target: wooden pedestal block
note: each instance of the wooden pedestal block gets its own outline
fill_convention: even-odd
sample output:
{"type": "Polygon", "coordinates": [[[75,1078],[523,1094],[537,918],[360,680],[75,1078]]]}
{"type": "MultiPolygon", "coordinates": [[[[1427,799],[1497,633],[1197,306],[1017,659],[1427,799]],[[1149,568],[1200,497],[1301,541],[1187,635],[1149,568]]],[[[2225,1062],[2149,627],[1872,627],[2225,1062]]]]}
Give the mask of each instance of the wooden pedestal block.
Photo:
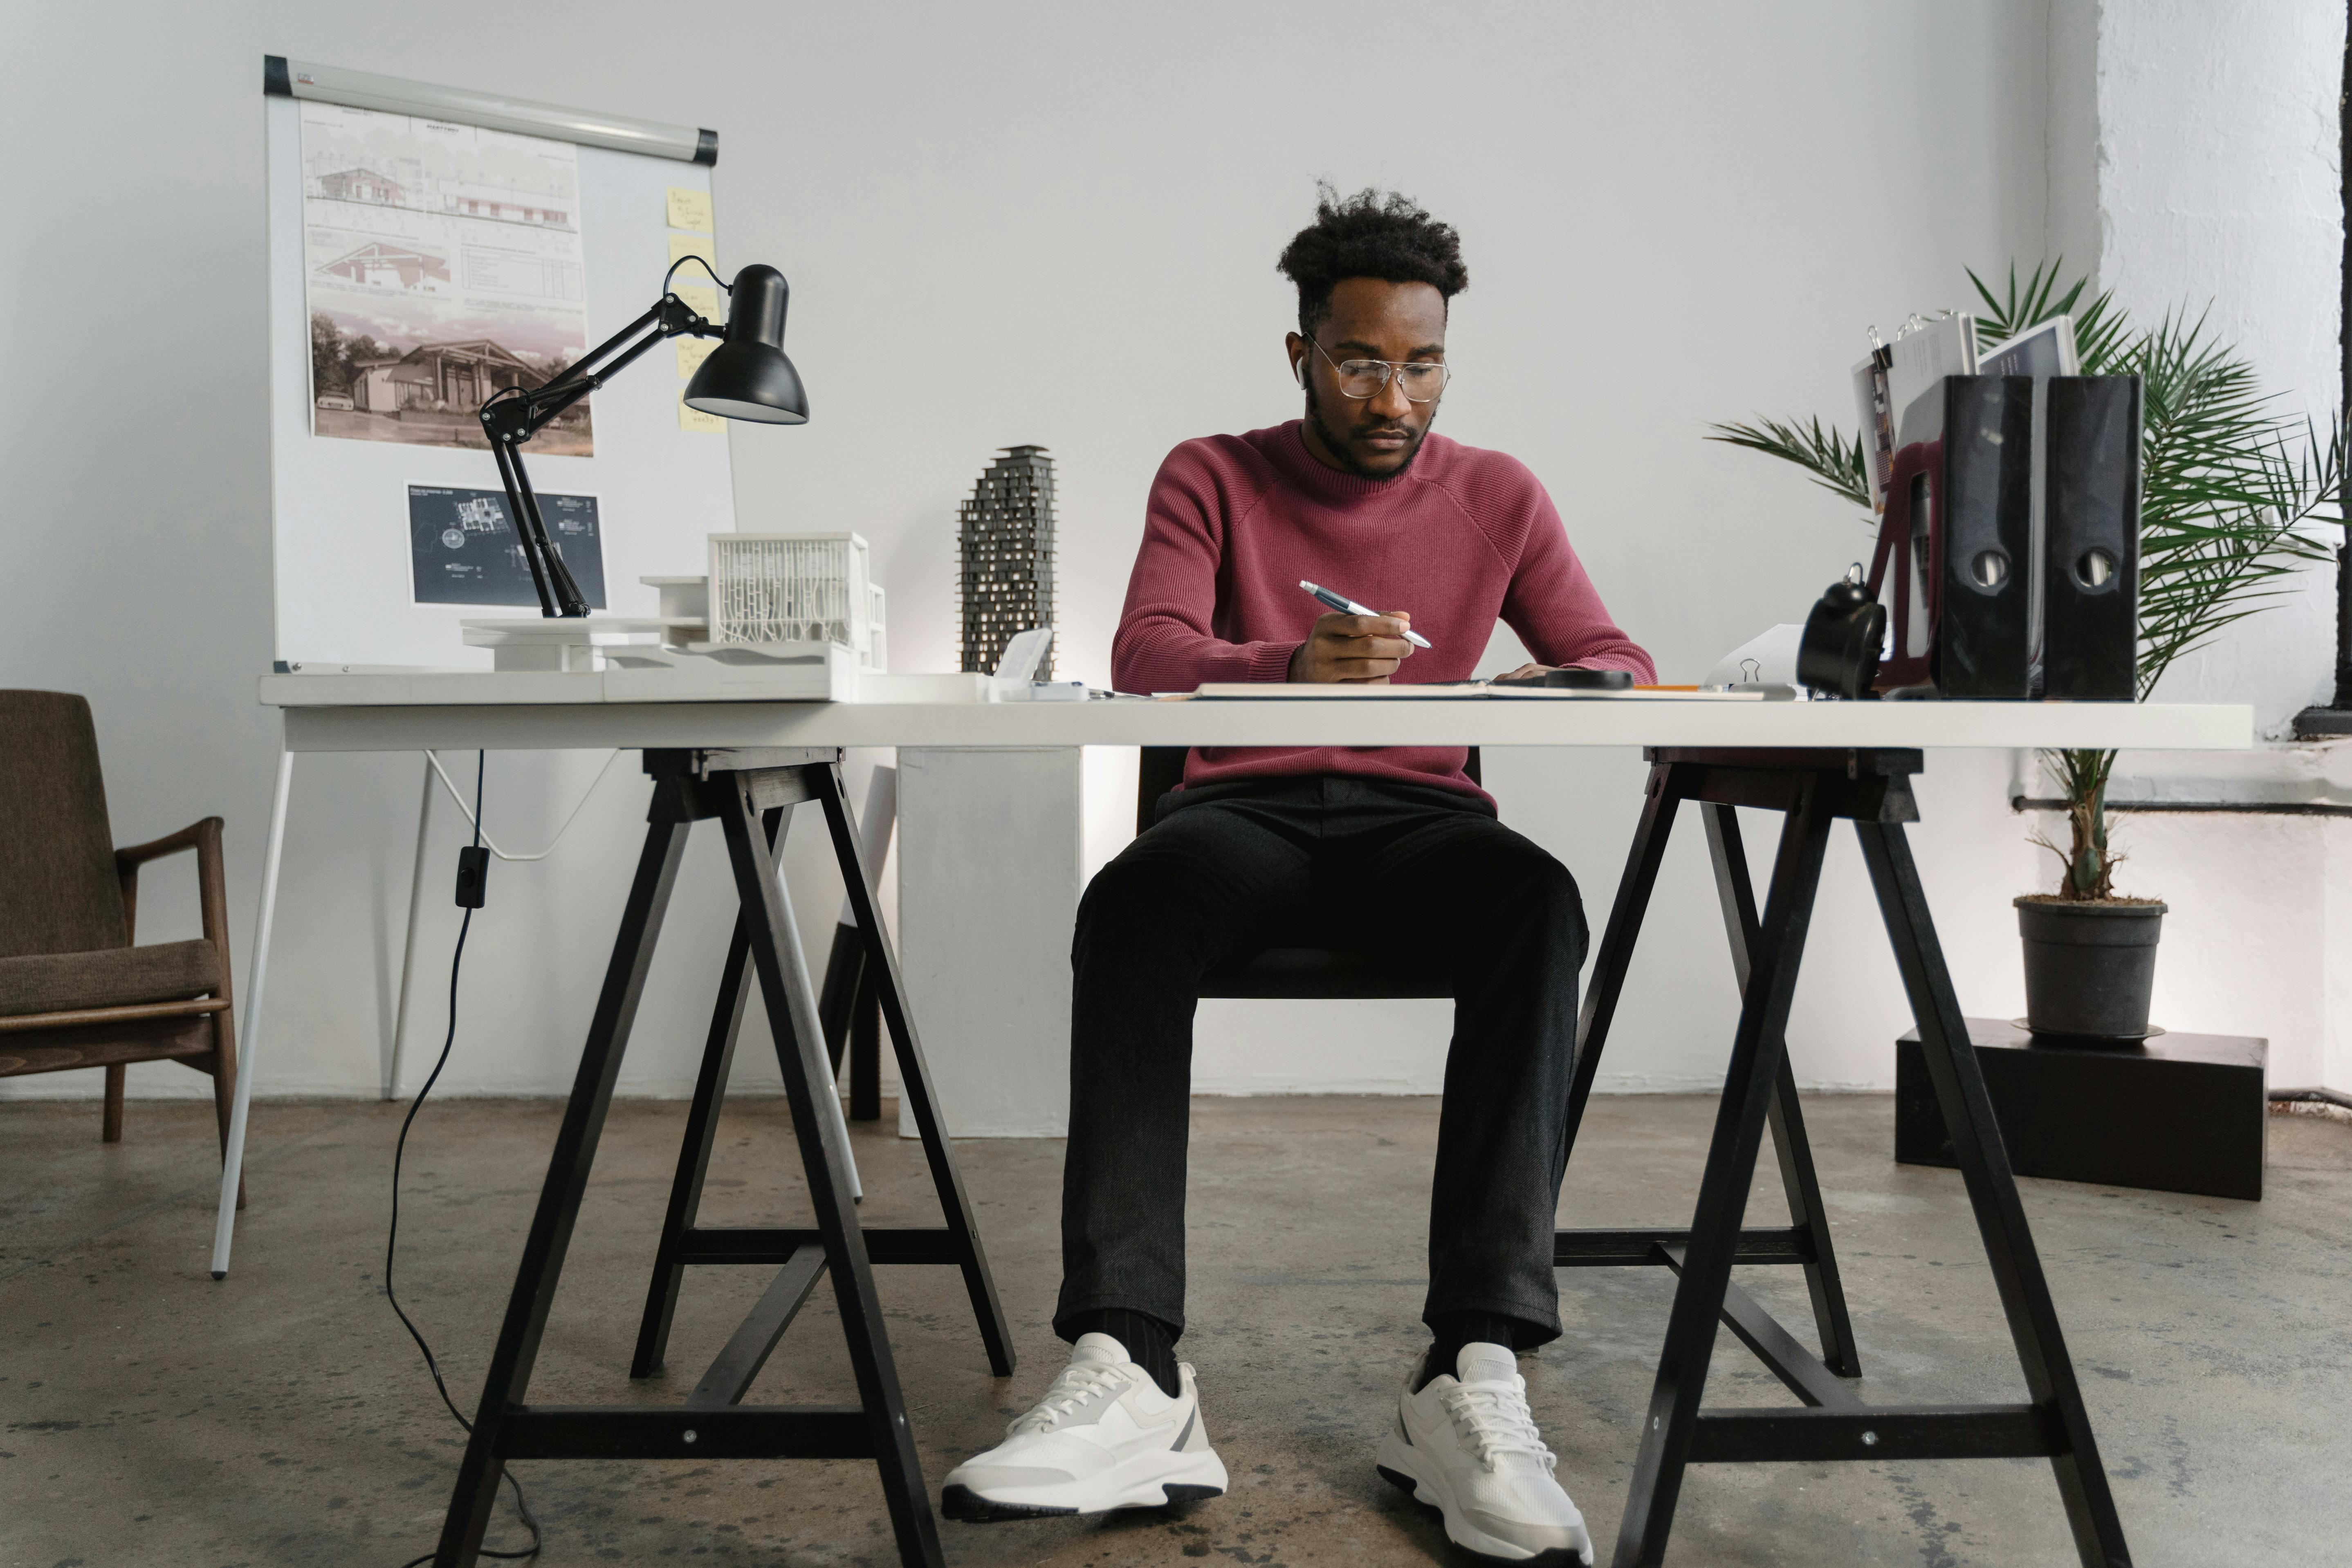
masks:
{"type": "MultiPolygon", "coordinates": [[[[2021,1175],[2252,1200],[2261,1197],[2265,1131],[2267,1040],[2256,1037],[2164,1034],[2132,1048],[2040,1043],[2021,1026],[2000,1020],[1969,1018],[1968,1025],[2012,1169],[2021,1175]]],[[[1914,1029],[1897,1040],[1895,1158],[1899,1163],[1951,1166],[1956,1163],[1914,1029]]]]}

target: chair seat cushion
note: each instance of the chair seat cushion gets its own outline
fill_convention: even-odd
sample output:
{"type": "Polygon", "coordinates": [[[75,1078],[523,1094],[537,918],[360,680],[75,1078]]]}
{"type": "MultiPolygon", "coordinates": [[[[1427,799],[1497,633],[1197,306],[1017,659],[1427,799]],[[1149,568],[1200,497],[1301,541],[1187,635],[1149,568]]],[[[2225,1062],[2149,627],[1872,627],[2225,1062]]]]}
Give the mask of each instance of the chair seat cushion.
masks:
{"type": "Polygon", "coordinates": [[[196,940],[93,951],[0,958],[0,1016],[182,1000],[216,991],[221,980],[217,947],[209,941],[196,940]]]}
{"type": "Polygon", "coordinates": [[[1359,950],[1274,948],[1261,951],[1242,963],[1211,973],[1203,982],[1202,994],[1208,997],[1266,999],[1452,998],[1452,978],[1443,972],[1388,954],[1359,950]]]}

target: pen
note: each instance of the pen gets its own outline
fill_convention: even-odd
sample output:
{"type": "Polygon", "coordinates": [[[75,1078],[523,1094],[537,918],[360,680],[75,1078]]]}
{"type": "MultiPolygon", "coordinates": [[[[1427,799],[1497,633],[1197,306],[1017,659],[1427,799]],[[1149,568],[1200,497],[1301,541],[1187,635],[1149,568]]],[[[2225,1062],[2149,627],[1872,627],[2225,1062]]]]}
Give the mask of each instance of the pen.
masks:
{"type": "MultiPolygon", "coordinates": [[[[1301,579],[1299,586],[1326,606],[1339,613],[1375,617],[1380,614],[1333,591],[1301,579]]],[[[1427,650],[1433,646],[1429,641],[1408,627],[1404,633],[1406,639],[1416,647],[1427,650]]]]}

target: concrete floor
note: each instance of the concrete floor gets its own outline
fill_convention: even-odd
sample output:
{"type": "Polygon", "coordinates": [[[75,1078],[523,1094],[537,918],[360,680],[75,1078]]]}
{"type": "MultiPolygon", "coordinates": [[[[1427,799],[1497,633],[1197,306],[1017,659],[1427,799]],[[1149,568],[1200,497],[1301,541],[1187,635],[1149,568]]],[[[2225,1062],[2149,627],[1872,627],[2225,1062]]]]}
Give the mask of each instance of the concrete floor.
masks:
{"type": "MultiPolygon", "coordinates": [[[[210,1109],[134,1103],[123,1145],[101,1147],[95,1103],[0,1104],[0,1566],[399,1564],[433,1545],[461,1440],[382,1296],[386,1185],[397,1108],[359,1103],[266,1103],[256,1110],[250,1201],[230,1279],[208,1279],[210,1109]]],[[[1234,1492],[1181,1513],[941,1529],[950,1563],[1121,1564],[1227,1558],[1244,1564],[1456,1563],[1433,1520],[1374,1478],[1370,1450],[1421,1337],[1422,1222],[1436,1111],[1431,1100],[1265,1099],[1195,1102],[1190,1356],[1234,1492]]],[[[2340,1563],[2343,1468],[2352,1447],[2352,1126],[2273,1117],[2268,1196],[2259,1205],[2041,1182],[2022,1184],[2138,1563],[2340,1563]]],[[[1867,1370],[1866,1398],[2011,1400],[2023,1396],[1957,1176],[1891,1163],[1891,1100],[1851,1096],[1808,1106],[1867,1370]]],[[[1671,1563],[2063,1563],[2073,1556],[2047,1466],[2023,1461],[1695,1468],[1673,1534],[1671,1563]]],[[[716,1564],[893,1563],[872,1467],[862,1463],[538,1463],[519,1467],[546,1531],[545,1564],[695,1559],[716,1564]]],[[[990,1378],[954,1272],[903,1268],[882,1275],[894,1344],[930,1485],[1036,1392],[1061,1358],[1051,1334],[1060,1144],[1001,1141],[959,1149],[1024,1363],[1009,1383],[990,1378]]],[[[625,1371],[684,1107],[635,1101],[615,1107],[541,1359],[535,1400],[677,1400],[764,1283],[764,1270],[690,1274],[665,1378],[632,1386],[625,1371]]],[[[470,1101],[428,1107],[411,1142],[398,1284],[470,1409],[559,1112],[551,1102],[470,1101]]],[[[1526,1363],[1535,1409],[1602,1548],[1613,1538],[1672,1286],[1661,1270],[1563,1273],[1565,1338],[1526,1363]]],[[[1679,1223],[1687,1214],[1712,1103],[1680,1096],[1595,1100],[1561,1211],[1569,1224],[1679,1223]]],[[[782,1104],[767,1100],[726,1114],[705,1214],[712,1223],[803,1223],[782,1104]]],[[[771,1402],[854,1398],[827,1289],[793,1327],[754,1394],[771,1402]]],[[[861,1127],[868,1223],[934,1223],[916,1146],[861,1127]]],[[[1780,1404],[1780,1389],[1725,1336],[1710,1402],[1780,1404]]],[[[1801,1327],[1802,1282],[1792,1271],[1743,1270],[1743,1281],[1801,1327]]],[[[519,1539],[503,1500],[492,1544],[519,1539]]]]}

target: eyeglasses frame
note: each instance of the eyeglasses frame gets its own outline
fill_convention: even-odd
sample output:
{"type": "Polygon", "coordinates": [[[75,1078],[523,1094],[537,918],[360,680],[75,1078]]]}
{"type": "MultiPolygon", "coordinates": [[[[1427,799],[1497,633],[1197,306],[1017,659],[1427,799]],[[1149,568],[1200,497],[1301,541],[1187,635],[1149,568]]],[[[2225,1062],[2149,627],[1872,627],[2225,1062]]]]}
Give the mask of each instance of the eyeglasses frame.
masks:
{"type": "MultiPolygon", "coordinates": [[[[1343,384],[1339,389],[1341,395],[1359,401],[1368,401],[1386,390],[1401,371],[1408,366],[1427,367],[1433,365],[1444,374],[1436,393],[1428,398],[1413,398],[1408,391],[1405,395],[1409,402],[1420,405],[1433,403],[1441,398],[1450,383],[1452,367],[1445,362],[1417,361],[1395,362],[1375,359],[1352,359],[1345,363],[1359,364],[1378,364],[1383,368],[1381,384],[1369,393],[1360,395],[1348,392],[1343,384]]],[[[1301,334],[1331,364],[1336,375],[1344,378],[1341,362],[1336,361],[1312,334],[1301,334]]]]}

